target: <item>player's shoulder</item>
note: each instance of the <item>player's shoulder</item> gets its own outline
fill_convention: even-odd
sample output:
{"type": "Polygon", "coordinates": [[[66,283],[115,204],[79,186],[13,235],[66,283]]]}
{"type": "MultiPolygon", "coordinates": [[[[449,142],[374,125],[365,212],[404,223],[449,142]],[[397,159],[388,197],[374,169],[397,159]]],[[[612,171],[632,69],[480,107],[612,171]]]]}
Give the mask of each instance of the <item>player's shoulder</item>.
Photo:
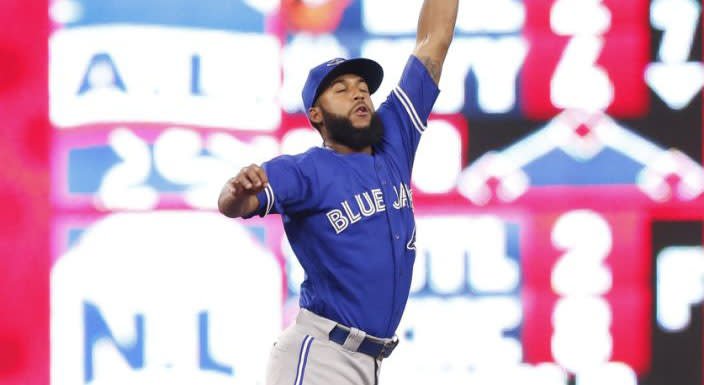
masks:
{"type": "Polygon", "coordinates": [[[294,161],[300,165],[310,167],[317,163],[322,158],[329,156],[329,152],[327,149],[320,147],[312,147],[304,152],[295,155],[291,155],[293,161],[294,161]]]}
{"type": "Polygon", "coordinates": [[[281,154],[271,159],[274,160],[285,161],[292,162],[301,162],[310,161],[310,160],[320,156],[322,148],[318,147],[312,147],[307,150],[303,152],[295,154],[281,154]]]}
{"type": "Polygon", "coordinates": [[[320,158],[327,156],[327,151],[319,147],[312,147],[304,152],[296,154],[289,154],[279,155],[266,163],[271,166],[274,165],[300,169],[303,173],[307,170],[312,170],[320,158]]]}

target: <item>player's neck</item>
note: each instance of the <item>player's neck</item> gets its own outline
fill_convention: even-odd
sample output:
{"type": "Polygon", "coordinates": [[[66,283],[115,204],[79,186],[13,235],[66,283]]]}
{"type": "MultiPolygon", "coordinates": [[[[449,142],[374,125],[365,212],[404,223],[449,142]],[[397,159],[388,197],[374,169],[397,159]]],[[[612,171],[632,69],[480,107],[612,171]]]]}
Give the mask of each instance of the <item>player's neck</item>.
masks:
{"type": "Polygon", "coordinates": [[[326,141],[325,146],[340,154],[352,154],[361,153],[371,155],[373,152],[372,147],[368,146],[360,150],[355,150],[343,144],[338,143],[331,141],[326,141]]]}

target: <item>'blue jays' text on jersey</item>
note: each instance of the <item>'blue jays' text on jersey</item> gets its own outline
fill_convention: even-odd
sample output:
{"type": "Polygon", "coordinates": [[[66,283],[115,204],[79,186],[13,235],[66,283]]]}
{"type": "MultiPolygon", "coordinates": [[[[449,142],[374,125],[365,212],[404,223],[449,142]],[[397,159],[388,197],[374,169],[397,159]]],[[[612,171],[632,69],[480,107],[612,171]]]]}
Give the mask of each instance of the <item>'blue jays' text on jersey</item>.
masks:
{"type": "Polygon", "coordinates": [[[301,288],[300,306],[320,315],[379,337],[387,338],[393,335],[400,321],[409,293],[415,256],[415,227],[411,189],[411,172],[417,147],[439,90],[423,64],[411,55],[399,84],[377,110],[385,128],[384,136],[380,144],[374,147],[373,155],[357,153],[344,155],[325,148],[313,148],[302,154],[276,157],[263,165],[270,183],[258,196],[260,204],[255,214],[281,213],[288,240],[307,275],[301,288]]]}

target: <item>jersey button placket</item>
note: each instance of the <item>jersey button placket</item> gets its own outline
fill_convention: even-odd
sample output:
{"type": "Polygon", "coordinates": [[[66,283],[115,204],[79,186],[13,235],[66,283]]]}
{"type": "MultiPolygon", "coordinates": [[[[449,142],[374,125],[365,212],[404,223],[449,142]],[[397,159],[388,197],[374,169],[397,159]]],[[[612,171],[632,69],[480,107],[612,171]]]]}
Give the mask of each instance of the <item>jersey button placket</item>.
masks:
{"type": "MultiPolygon", "coordinates": [[[[399,240],[400,238],[399,233],[396,232],[394,228],[393,219],[394,209],[392,205],[394,201],[394,194],[389,182],[388,184],[387,182],[390,175],[387,174],[387,170],[383,167],[381,159],[376,159],[375,166],[374,166],[377,172],[377,176],[382,185],[382,189],[384,196],[385,203],[387,206],[386,214],[390,231],[395,240],[399,240]]],[[[398,252],[397,242],[392,242],[392,257],[394,265],[394,271],[391,273],[394,281],[393,286],[393,297],[391,309],[393,309],[391,316],[391,322],[396,322],[393,320],[399,317],[396,301],[399,295],[398,274],[399,271],[398,252]]]]}

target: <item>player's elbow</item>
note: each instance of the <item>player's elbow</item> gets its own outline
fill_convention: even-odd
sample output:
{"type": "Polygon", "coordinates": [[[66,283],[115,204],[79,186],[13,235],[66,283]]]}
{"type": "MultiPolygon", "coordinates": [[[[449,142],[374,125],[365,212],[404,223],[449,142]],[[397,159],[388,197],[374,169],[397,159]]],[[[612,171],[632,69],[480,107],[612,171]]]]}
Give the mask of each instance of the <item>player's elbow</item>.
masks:
{"type": "Polygon", "coordinates": [[[435,32],[434,44],[437,46],[437,49],[447,52],[453,40],[454,35],[453,30],[449,29],[445,29],[435,32]]]}
{"type": "Polygon", "coordinates": [[[441,36],[436,35],[428,35],[426,38],[418,40],[414,52],[419,57],[428,57],[437,62],[443,62],[445,58],[453,39],[452,34],[441,36]]]}
{"type": "Polygon", "coordinates": [[[218,209],[220,213],[230,218],[236,218],[238,217],[237,213],[233,210],[233,206],[232,202],[228,200],[226,196],[225,197],[222,193],[218,199],[218,209]]]}
{"type": "Polygon", "coordinates": [[[219,210],[222,214],[229,218],[237,218],[242,217],[242,214],[236,211],[231,209],[225,208],[220,207],[219,210]]]}
{"type": "Polygon", "coordinates": [[[447,51],[452,43],[454,36],[454,30],[447,28],[436,28],[436,29],[429,31],[425,34],[417,37],[416,45],[432,51],[447,51]]]}

